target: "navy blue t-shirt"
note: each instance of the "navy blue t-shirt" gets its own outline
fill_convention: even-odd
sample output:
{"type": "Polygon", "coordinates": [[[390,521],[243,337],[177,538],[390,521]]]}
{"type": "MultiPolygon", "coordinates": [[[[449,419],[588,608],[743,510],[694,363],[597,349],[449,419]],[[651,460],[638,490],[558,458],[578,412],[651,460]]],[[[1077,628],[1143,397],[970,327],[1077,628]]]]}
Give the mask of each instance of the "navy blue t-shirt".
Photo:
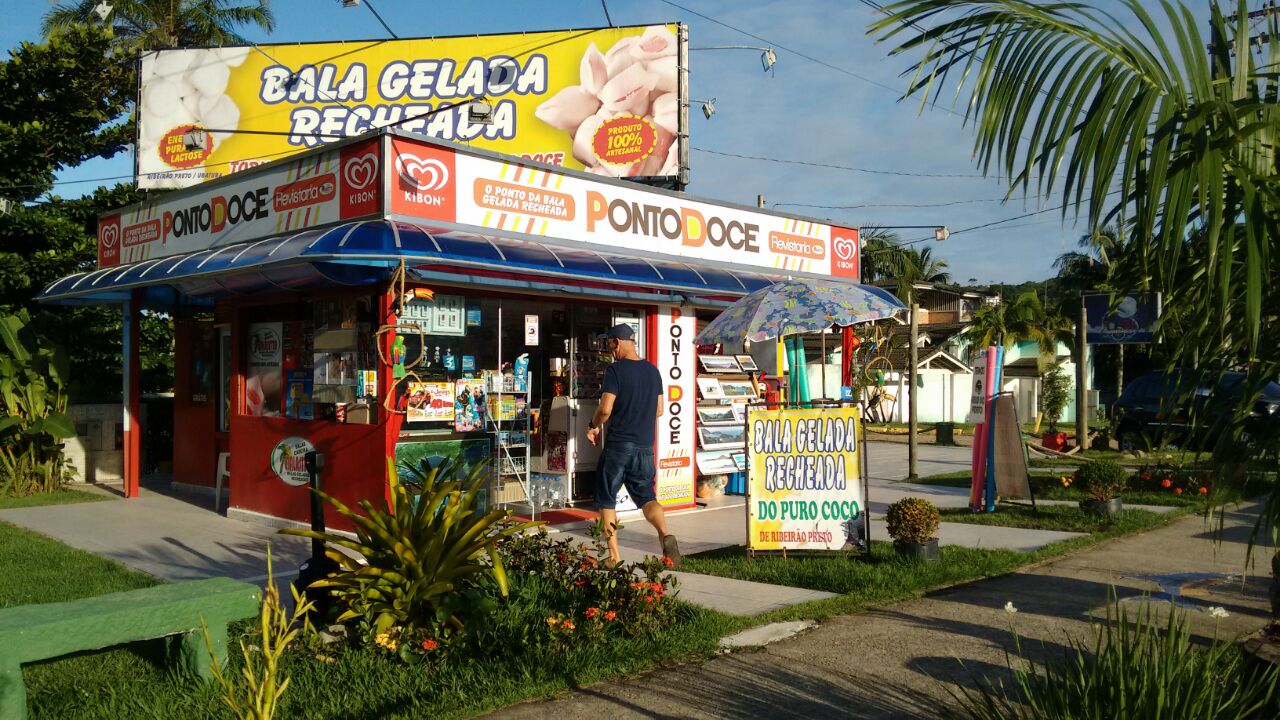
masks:
{"type": "Polygon", "coordinates": [[[610,417],[607,423],[606,445],[627,442],[642,446],[652,446],[655,441],[655,432],[657,405],[662,386],[660,373],[654,365],[644,360],[615,360],[605,371],[601,392],[615,394],[615,399],[610,417]]]}

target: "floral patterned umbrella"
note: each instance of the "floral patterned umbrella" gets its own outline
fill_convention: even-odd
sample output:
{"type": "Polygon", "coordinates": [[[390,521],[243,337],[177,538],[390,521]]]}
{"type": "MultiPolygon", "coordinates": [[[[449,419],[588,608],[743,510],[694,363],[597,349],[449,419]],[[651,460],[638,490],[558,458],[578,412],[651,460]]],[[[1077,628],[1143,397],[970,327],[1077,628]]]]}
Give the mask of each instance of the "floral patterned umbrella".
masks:
{"type": "Polygon", "coordinates": [[[875,286],[818,280],[786,280],[756,291],[736,302],[724,311],[697,336],[695,345],[740,344],[744,339],[757,342],[780,337],[820,331],[833,326],[845,326],[888,318],[907,308],[888,291],[875,286]]]}

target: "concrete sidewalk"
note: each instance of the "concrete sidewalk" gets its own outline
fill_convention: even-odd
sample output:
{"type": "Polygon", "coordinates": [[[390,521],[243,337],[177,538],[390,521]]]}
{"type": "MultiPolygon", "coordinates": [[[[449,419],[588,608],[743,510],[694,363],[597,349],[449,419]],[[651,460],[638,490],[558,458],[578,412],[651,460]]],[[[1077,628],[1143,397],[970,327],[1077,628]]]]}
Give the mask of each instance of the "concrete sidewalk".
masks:
{"type": "MultiPolygon", "coordinates": [[[[273,527],[224,517],[211,511],[211,497],[185,494],[163,485],[146,486],[138,499],[17,509],[0,511],[0,519],[39,532],[76,547],[93,552],[165,580],[180,581],[221,575],[255,582],[265,579],[267,543],[272,547],[277,577],[289,578],[309,553],[309,540],[278,535],[273,527]]],[[[680,573],[682,599],[730,614],[750,615],[831,596],[827,593],[709,576],[680,573]]],[[[904,486],[893,481],[906,475],[905,446],[870,443],[872,539],[887,540],[882,514],[889,503],[908,494],[927,497],[943,507],[964,505],[961,489],[932,486],[904,486]]],[[[746,544],[744,499],[731,497],[720,500],[718,506],[669,514],[669,530],[679,538],[684,554],[746,544]]],[[[940,532],[942,544],[1029,551],[1076,534],[944,522],[940,532]]],[[[639,515],[625,520],[619,537],[625,558],[635,560],[659,552],[655,535],[639,515]]],[[[922,446],[920,468],[925,473],[947,472],[967,463],[968,449],[922,446]]],[[[560,527],[587,542],[587,522],[560,527]]]]}
{"type": "MultiPolygon", "coordinates": [[[[721,656],[705,663],[664,670],[626,681],[589,686],[548,701],[526,703],[493,713],[493,717],[515,719],[555,717],[559,720],[595,720],[599,718],[798,718],[833,717],[896,719],[939,717],[941,708],[951,703],[948,688],[972,682],[973,672],[1008,681],[1004,653],[1014,651],[1011,625],[1021,637],[1021,646],[1034,660],[1058,659],[1070,638],[1088,639],[1092,625],[1104,618],[1107,598],[1114,591],[1131,613],[1150,596],[1158,613],[1169,607],[1170,598],[1189,610],[1194,629],[1200,637],[1230,637],[1262,627],[1268,615],[1267,576],[1241,578],[1253,513],[1229,513],[1220,544],[1214,545],[1212,529],[1201,518],[1189,517],[1146,534],[1115,540],[1034,568],[933,593],[927,597],[878,610],[834,618],[803,635],[754,651],[721,656]],[[1225,607],[1231,617],[1215,622],[1204,610],[1212,606],[1225,607]],[[1019,612],[1011,615],[1003,609],[1011,601],[1019,612]]],[[[1271,550],[1258,548],[1257,558],[1269,558],[1271,550]]]]}

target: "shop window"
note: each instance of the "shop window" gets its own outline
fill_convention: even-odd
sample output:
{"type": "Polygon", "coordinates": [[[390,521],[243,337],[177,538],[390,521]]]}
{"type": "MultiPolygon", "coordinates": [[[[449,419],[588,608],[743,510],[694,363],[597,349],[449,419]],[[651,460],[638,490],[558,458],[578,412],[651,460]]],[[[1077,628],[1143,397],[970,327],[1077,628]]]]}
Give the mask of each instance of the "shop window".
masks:
{"type": "Polygon", "coordinates": [[[400,317],[399,332],[392,351],[392,361],[401,367],[403,390],[408,396],[406,426],[412,430],[471,431],[483,428],[458,415],[459,398],[464,394],[470,399],[473,391],[465,381],[482,379],[486,373],[500,371],[499,345],[510,341],[499,326],[500,300],[419,289],[412,299],[406,302],[400,317]]]}
{"type": "Polygon", "coordinates": [[[368,295],[306,302],[285,307],[272,318],[249,323],[246,329],[246,358],[244,414],[251,416],[281,416],[298,420],[328,420],[351,423],[375,423],[378,417],[377,357],[374,347],[372,300],[368,295]]]}

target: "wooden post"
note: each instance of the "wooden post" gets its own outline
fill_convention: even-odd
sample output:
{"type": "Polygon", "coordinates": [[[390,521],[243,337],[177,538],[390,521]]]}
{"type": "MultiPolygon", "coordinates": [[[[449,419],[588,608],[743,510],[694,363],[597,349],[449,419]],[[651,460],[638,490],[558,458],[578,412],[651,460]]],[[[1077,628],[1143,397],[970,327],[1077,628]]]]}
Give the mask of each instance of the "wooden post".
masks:
{"type": "Polygon", "coordinates": [[[910,328],[908,382],[908,423],[909,427],[908,440],[909,480],[917,479],[918,441],[917,437],[918,427],[917,405],[918,355],[918,337],[919,333],[918,320],[919,303],[912,302],[910,309],[910,328]]]}
{"type": "Polygon", "coordinates": [[[1082,295],[1080,306],[1077,334],[1076,373],[1076,428],[1077,446],[1082,450],[1088,449],[1088,416],[1087,403],[1088,399],[1087,376],[1088,347],[1087,342],[1087,320],[1084,302],[1082,295]]]}

